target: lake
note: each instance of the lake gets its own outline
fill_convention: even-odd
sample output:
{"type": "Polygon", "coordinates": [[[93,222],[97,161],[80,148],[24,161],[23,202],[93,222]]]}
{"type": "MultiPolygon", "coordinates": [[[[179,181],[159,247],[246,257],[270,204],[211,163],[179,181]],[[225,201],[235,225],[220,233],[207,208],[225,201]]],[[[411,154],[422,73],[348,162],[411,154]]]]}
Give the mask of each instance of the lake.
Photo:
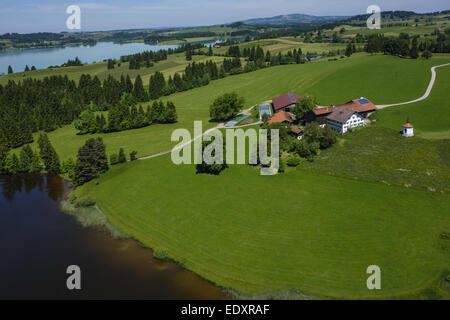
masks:
{"type": "Polygon", "coordinates": [[[143,248],[137,241],[113,239],[105,230],[81,227],[74,218],[61,212],[58,206],[70,189],[66,182],[58,176],[36,174],[28,175],[0,176],[0,299],[181,299],[225,299],[222,290],[205,280],[171,262],[155,260],[150,249],[143,248]],[[66,286],[67,275],[66,270],[69,265],[78,265],[81,269],[81,290],[69,291],[66,286]]]}
{"type": "Polygon", "coordinates": [[[117,44],[110,42],[99,42],[94,46],[81,46],[71,47],[49,48],[25,49],[6,50],[0,51],[0,74],[7,73],[8,65],[12,66],[14,72],[23,72],[27,64],[31,68],[32,64],[38,69],[46,68],[50,66],[61,65],[69,60],[78,57],[84,63],[89,63],[102,61],[109,58],[117,59],[125,55],[133,54],[145,51],[158,51],[162,49],[166,50],[170,48],[174,49],[179,45],[150,45],[143,43],[135,43],[117,44]]]}

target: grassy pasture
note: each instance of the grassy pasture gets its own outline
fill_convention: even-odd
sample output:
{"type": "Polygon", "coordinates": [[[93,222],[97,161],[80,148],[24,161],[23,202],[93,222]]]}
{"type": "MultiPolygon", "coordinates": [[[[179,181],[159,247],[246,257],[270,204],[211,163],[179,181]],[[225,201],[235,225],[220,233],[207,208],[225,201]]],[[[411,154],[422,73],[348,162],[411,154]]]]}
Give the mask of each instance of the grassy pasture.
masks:
{"type": "MultiPolygon", "coordinates": [[[[395,109],[382,111],[376,125],[349,135],[338,145],[320,155],[315,162],[273,177],[261,177],[256,169],[248,166],[231,166],[218,177],[196,175],[194,166],[174,166],[167,156],[115,166],[101,178],[75,190],[79,196],[89,195],[95,198],[111,223],[151,248],[167,247],[169,256],[200,275],[224,287],[230,287],[247,292],[298,289],[309,295],[328,298],[428,298],[431,292],[434,297],[449,298],[449,294],[440,289],[438,284],[445,269],[449,266],[448,244],[439,238],[440,233],[449,231],[450,195],[413,189],[417,184],[423,187],[443,188],[449,155],[445,145],[428,144],[419,139],[399,141],[390,127],[397,129],[396,118],[383,114],[395,109]],[[365,285],[367,277],[366,267],[377,263],[382,269],[382,291],[368,291],[365,285]],[[390,142],[400,145],[402,151],[429,155],[410,160],[397,156],[390,142]],[[433,182],[432,176],[422,176],[427,169],[442,176],[433,182]],[[404,162],[397,168],[411,170],[410,174],[395,171],[396,160],[404,162]],[[334,169],[332,177],[326,169],[331,161],[342,170],[334,169]],[[351,171],[359,180],[345,179],[351,171]],[[401,183],[412,183],[413,188],[405,188],[401,183]],[[361,145],[370,138],[370,144],[361,145]],[[388,184],[378,182],[387,179],[388,184]],[[376,128],[385,125],[390,128],[376,128]]],[[[431,66],[448,62],[448,56],[428,60],[412,60],[380,55],[356,54],[350,58],[334,61],[319,61],[302,65],[278,66],[214,81],[210,85],[163,98],[173,101],[177,107],[179,122],[172,125],[156,125],[141,129],[103,135],[109,154],[123,147],[126,153],[136,149],[141,156],[154,154],[171,148],[170,135],[175,128],[192,128],[194,120],[203,120],[205,129],[210,127],[208,107],[216,96],[226,92],[235,91],[246,99],[246,108],[289,91],[301,94],[315,94],[322,105],[342,103],[359,96],[365,96],[380,105],[415,99],[424,92],[429,82],[431,66]]],[[[72,125],[50,132],[49,136],[61,158],[75,157],[77,150],[89,136],[77,136],[72,125]]],[[[436,88],[432,94],[449,95],[445,86],[436,88]]],[[[432,103],[429,107],[444,112],[445,104],[432,103]]],[[[434,132],[432,127],[416,122],[423,132],[434,132]]],[[[438,69],[437,86],[445,79],[438,69]]],[[[448,130],[443,121],[439,130],[448,130]]],[[[404,113],[397,119],[403,123],[404,113]]]]}
{"type": "Polygon", "coordinates": [[[450,140],[429,141],[418,137],[410,138],[403,137],[398,130],[371,126],[346,135],[335,145],[331,148],[322,152],[313,163],[306,162],[301,166],[313,171],[325,174],[387,184],[433,192],[450,194],[450,140]]]}
{"type": "MultiPolygon", "coordinates": [[[[67,67],[47,69],[41,69],[34,71],[24,72],[20,72],[5,76],[0,76],[0,84],[4,85],[10,80],[19,81],[29,77],[40,79],[54,75],[68,75],[69,79],[78,81],[82,74],[89,74],[92,76],[97,76],[102,81],[110,75],[111,75],[118,79],[123,75],[124,76],[129,75],[133,79],[140,75],[144,81],[144,85],[148,86],[148,82],[150,75],[158,71],[162,72],[166,78],[173,76],[176,72],[181,73],[190,62],[186,61],[184,53],[169,55],[167,60],[160,61],[156,63],[151,67],[147,68],[143,67],[138,70],[129,70],[129,62],[121,63],[120,67],[116,64],[115,69],[107,70],[107,62],[100,62],[91,64],[87,64],[80,67],[67,67]]],[[[193,56],[193,62],[204,62],[208,60],[219,62],[223,62],[223,57],[216,57],[198,56],[193,56]]]]}
{"type": "Polygon", "coordinates": [[[450,262],[447,245],[438,236],[450,227],[450,217],[446,214],[450,209],[450,196],[359,181],[354,181],[313,173],[308,170],[293,170],[273,177],[262,177],[255,168],[248,166],[231,166],[219,176],[196,175],[193,165],[174,166],[170,160],[170,155],[158,158],[117,166],[99,179],[77,190],[78,196],[89,195],[95,197],[99,206],[106,214],[109,221],[147,246],[167,248],[170,257],[189,269],[223,287],[230,287],[247,292],[298,289],[309,295],[328,298],[386,298],[393,297],[420,298],[431,290],[436,297],[449,297],[438,286],[441,275],[450,262]],[[369,291],[366,287],[366,267],[374,263],[382,268],[382,290],[369,291]]]}
{"type": "MultiPolygon", "coordinates": [[[[450,85],[450,66],[437,68],[437,76],[435,85],[430,95],[426,100],[412,104],[388,108],[378,111],[374,117],[379,122],[376,124],[396,130],[401,130],[401,127],[409,115],[411,120],[415,127],[415,134],[423,138],[438,139],[446,138],[450,139],[449,121],[450,117],[449,99],[450,85]]],[[[422,96],[419,93],[417,97],[422,96]]]]}
{"type": "MultiPolygon", "coordinates": [[[[412,100],[425,91],[429,80],[431,66],[449,61],[449,59],[418,60],[418,61],[380,55],[372,56],[361,54],[347,59],[332,62],[324,61],[319,61],[302,65],[288,65],[269,68],[250,73],[233,76],[211,82],[208,86],[172,95],[162,99],[173,101],[177,108],[179,122],[172,125],[156,125],[141,129],[101,135],[106,143],[108,153],[116,152],[121,146],[128,153],[136,149],[141,157],[158,153],[170,149],[174,144],[170,142],[171,133],[176,128],[183,128],[192,129],[194,120],[202,120],[205,129],[216,125],[209,122],[209,106],[217,95],[233,91],[245,98],[245,109],[289,91],[301,94],[306,93],[316,95],[322,105],[343,103],[351,99],[362,96],[369,98],[375,103],[384,104],[412,100]],[[365,76],[357,77],[361,72],[365,76]]],[[[51,132],[49,136],[61,158],[75,157],[78,148],[92,135],[78,136],[74,128],[70,125],[51,132]]]]}

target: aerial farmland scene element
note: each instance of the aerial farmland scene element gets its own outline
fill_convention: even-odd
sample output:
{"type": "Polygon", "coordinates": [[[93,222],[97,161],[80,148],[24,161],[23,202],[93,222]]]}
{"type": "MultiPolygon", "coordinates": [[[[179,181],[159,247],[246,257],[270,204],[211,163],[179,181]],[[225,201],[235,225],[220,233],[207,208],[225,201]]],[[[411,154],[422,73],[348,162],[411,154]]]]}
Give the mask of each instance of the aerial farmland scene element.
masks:
{"type": "MultiPolygon", "coordinates": [[[[137,0],[65,3],[54,0],[35,1],[6,1],[0,9],[0,300],[71,300],[75,299],[235,301],[314,300],[450,300],[450,10],[447,0],[362,2],[308,1],[137,0]]],[[[176,314],[212,316],[245,314],[266,315],[272,306],[264,303],[239,309],[200,309],[188,303],[176,314]]]]}

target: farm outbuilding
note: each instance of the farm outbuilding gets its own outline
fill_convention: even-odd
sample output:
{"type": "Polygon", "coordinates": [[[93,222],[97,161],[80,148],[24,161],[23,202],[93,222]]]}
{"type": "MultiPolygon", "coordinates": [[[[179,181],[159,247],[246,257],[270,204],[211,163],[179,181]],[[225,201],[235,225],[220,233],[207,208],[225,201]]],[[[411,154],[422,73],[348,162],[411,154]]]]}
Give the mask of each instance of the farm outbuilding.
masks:
{"type": "Polygon", "coordinates": [[[298,102],[298,101],[303,97],[296,94],[290,93],[291,92],[275,98],[272,101],[274,109],[274,112],[277,112],[281,110],[287,111],[289,112],[298,102]]]}

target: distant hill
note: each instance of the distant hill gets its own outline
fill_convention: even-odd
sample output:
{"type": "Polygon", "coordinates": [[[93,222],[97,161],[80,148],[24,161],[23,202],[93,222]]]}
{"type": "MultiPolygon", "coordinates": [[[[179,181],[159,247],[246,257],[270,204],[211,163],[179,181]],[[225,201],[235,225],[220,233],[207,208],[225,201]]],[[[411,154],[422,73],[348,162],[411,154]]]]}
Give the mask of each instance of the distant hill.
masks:
{"type": "Polygon", "coordinates": [[[280,25],[289,25],[312,24],[320,24],[339,21],[348,19],[351,16],[315,16],[303,14],[290,14],[286,15],[283,15],[271,17],[250,19],[242,22],[246,24],[250,24],[273,25],[275,26],[280,25]]]}

